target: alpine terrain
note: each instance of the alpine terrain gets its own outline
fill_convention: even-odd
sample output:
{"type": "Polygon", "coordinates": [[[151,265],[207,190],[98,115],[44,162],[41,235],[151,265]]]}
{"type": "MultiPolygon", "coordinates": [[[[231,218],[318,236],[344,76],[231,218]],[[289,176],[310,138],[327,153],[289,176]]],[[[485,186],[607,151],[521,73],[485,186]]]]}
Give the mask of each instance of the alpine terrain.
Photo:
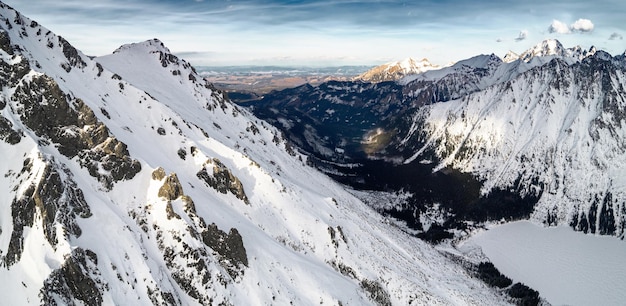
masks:
{"type": "Polygon", "coordinates": [[[398,203],[370,203],[386,215],[402,219],[422,237],[434,241],[452,237],[485,221],[530,219],[546,225],[567,225],[578,231],[624,238],[626,226],[626,58],[624,54],[614,56],[593,47],[586,49],[580,47],[566,48],[556,40],[546,40],[519,55],[511,51],[503,59],[493,54],[476,56],[443,68],[410,75],[396,82],[367,83],[359,82],[329,82],[315,87],[303,86],[269,94],[257,102],[248,104],[255,114],[281,127],[287,137],[312,156],[310,161],[336,179],[359,189],[395,192],[406,200],[398,203]]]}
{"type": "MultiPolygon", "coordinates": [[[[173,55],[158,39],[122,46],[109,56],[89,58],[64,39],[0,2],[0,174],[0,276],[2,305],[473,305],[501,305],[519,302],[524,297],[491,287],[481,280],[477,263],[461,259],[411,235],[391,219],[377,213],[353,194],[365,199],[367,193],[351,192],[308,164],[316,162],[294,149],[279,130],[232,103],[199,76],[189,63],[173,55]]],[[[571,222],[578,228],[623,236],[623,132],[623,61],[600,52],[581,61],[555,59],[541,66],[518,61],[506,71],[519,72],[494,86],[486,86],[505,66],[490,56],[472,66],[452,66],[447,75],[418,79],[420,86],[387,84],[377,90],[371,85],[348,83],[327,84],[326,114],[334,118],[331,108],[350,107],[350,101],[335,93],[352,92],[355,85],[390,97],[369,106],[372,113],[388,112],[391,125],[384,126],[365,115],[372,140],[367,156],[391,158],[398,163],[430,162],[475,174],[484,181],[483,194],[498,187],[517,190],[520,195],[540,198],[532,214],[550,223],[571,222]],[[413,109],[409,117],[397,115],[401,108],[413,109]],[[471,77],[473,83],[453,81],[471,77]],[[415,97],[401,102],[396,97],[415,97]]],[[[301,91],[320,90],[304,86],[301,91]]]]}
{"type": "Polygon", "coordinates": [[[366,82],[374,82],[393,81],[398,80],[406,76],[411,75],[418,74],[423,72],[440,68],[438,65],[434,65],[429,62],[428,59],[424,58],[419,61],[412,58],[408,58],[401,61],[391,62],[375,67],[361,74],[354,78],[356,80],[360,80],[366,82]]]}

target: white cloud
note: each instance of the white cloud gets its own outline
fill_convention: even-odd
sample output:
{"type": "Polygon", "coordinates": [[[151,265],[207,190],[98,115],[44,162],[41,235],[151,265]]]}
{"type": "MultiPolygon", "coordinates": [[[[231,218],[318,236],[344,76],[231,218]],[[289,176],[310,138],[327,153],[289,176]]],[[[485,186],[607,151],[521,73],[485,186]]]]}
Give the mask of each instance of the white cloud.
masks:
{"type": "Polygon", "coordinates": [[[623,36],[620,34],[616,32],[615,32],[610,35],[609,40],[623,40],[623,36]]]}
{"type": "Polygon", "coordinates": [[[552,24],[548,28],[549,33],[565,34],[578,33],[585,33],[590,32],[594,30],[594,24],[588,19],[584,19],[582,18],[568,26],[564,22],[557,20],[553,20],[552,24]]]}
{"type": "Polygon", "coordinates": [[[566,34],[570,33],[570,29],[569,28],[566,24],[562,22],[554,19],[548,30],[551,33],[566,34]]]}
{"type": "Polygon", "coordinates": [[[572,31],[579,32],[589,32],[593,31],[594,27],[594,24],[588,19],[578,19],[577,21],[573,23],[570,27],[572,31]]]}
{"type": "Polygon", "coordinates": [[[517,42],[524,40],[528,37],[528,31],[526,30],[521,30],[523,31],[519,31],[521,32],[519,33],[517,38],[515,38],[515,41],[519,41],[517,42]]]}

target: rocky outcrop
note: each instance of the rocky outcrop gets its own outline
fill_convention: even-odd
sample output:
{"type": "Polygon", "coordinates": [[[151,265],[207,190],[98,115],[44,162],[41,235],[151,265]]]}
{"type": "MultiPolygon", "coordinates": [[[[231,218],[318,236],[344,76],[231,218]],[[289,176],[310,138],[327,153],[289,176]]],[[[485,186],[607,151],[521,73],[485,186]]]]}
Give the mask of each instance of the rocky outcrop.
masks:
{"type": "MultiPolygon", "coordinates": [[[[16,144],[20,142],[22,137],[22,133],[14,130],[10,121],[9,121],[5,118],[1,116],[0,117],[0,140],[4,141],[7,143],[12,144],[16,144]]],[[[0,105],[0,110],[2,109],[2,105],[0,105]]]]}
{"type": "MultiPolygon", "coordinates": [[[[227,286],[230,281],[226,278],[214,278],[215,269],[224,269],[231,279],[237,279],[248,265],[247,253],[241,236],[236,228],[231,228],[228,233],[219,229],[215,223],[208,225],[203,218],[197,215],[195,205],[191,197],[185,195],[177,175],[173,173],[167,175],[163,168],[156,168],[152,174],[152,179],[163,182],[158,191],[159,198],[166,201],[165,208],[167,219],[173,222],[187,222],[183,225],[176,225],[176,230],[164,230],[165,225],[154,224],[152,228],[144,227],[145,232],[155,231],[158,243],[158,248],[162,251],[164,260],[172,273],[173,280],[188,294],[202,304],[213,304],[213,298],[209,293],[211,284],[223,286],[227,286]],[[184,219],[174,207],[181,205],[185,214],[184,219]],[[198,247],[198,242],[206,247],[198,247]],[[194,242],[185,240],[193,238],[194,242]],[[176,241],[173,246],[171,241],[176,241]],[[189,267],[194,267],[190,271],[189,267]]],[[[147,223],[147,211],[132,215],[141,224],[147,223]]]]}
{"type": "Polygon", "coordinates": [[[4,262],[8,267],[20,260],[23,251],[24,231],[26,227],[32,227],[40,215],[45,237],[51,246],[55,247],[58,242],[57,227],[61,226],[68,238],[72,236],[79,237],[82,232],[76,221],[76,217],[87,218],[91,216],[91,212],[82,192],[73,180],[71,174],[53,161],[48,161],[43,169],[33,169],[32,160],[26,160],[19,177],[26,179],[32,175],[39,175],[37,180],[32,182],[21,197],[14,199],[11,207],[13,223],[13,228],[8,249],[4,258],[4,262]],[[32,173],[33,170],[41,173],[32,173]]]}
{"type": "Polygon", "coordinates": [[[102,123],[98,121],[93,111],[80,100],[65,94],[52,79],[44,75],[38,75],[29,80],[23,80],[17,87],[11,99],[20,116],[20,120],[40,137],[55,144],[60,153],[70,158],[78,157],[80,164],[88,169],[90,174],[95,177],[108,189],[112,188],[114,182],[133,178],[141,169],[140,163],[130,157],[126,145],[110,135],[108,128],[102,123]]]}
{"type": "Polygon", "coordinates": [[[94,252],[80,248],[76,248],[71,253],[61,267],[53,271],[45,281],[43,287],[40,292],[40,297],[43,305],[56,305],[60,302],[64,305],[102,305],[103,302],[102,293],[108,290],[108,286],[100,277],[100,273],[97,266],[98,262],[97,256],[94,252]]]}
{"type": "Polygon", "coordinates": [[[248,266],[248,261],[246,251],[241,236],[236,228],[231,228],[228,234],[221,230],[213,223],[206,228],[201,234],[203,243],[210,247],[220,255],[222,264],[224,265],[231,277],[236,278],[242,271],[239,265],[248,266]]]}
{"type": "MultiPolygon", "coordinates": [[[[183,195],[183,190],[179,180],[178,179],[177,174],[173,173],[166,177],[165,176],[165,180],[158,192],[158,196],[167,199],[165,200],[171,201],[176,199],[183,195]]],[[[162,168],[155,170],[156,171],[162,170],[162,168]]],[[[156,175],[157,177],[160,175],[156,175]]],[[[155,175],[152,176],[155,177],[155,175]]]]}
{"type": "Polygon", "coordinates": [[[222,163],[216,157],[211,161],[207,161],[202,169],[197,173],[197,177],[203,181],[208,185],[221,193],[225,194],[229,192],[248,205],[249,201],[246,195],[241,181],[222,163]],[[213,165],[211,173],[206,169],[213,165]]]}

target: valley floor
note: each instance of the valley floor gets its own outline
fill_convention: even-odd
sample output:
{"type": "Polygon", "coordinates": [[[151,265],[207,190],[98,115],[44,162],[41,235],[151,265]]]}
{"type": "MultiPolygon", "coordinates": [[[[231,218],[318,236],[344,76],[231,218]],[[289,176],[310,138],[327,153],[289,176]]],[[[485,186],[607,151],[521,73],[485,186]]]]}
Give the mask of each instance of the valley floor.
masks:
{"type": "Polygon", "coordinates": [[[459,246],[459,250],[470,253],[482,247],[482,252],[501,272],[516,282],[521,282],[538,291],[543,298],[553,305],[623,305],[626,300],[626,243],[614,237],[586,235],[580,232],[575,232],[570,228],[565,226],[546,228],[528,221],[519,221],[491,227],[488,231],[479,232],[459,246]]]}

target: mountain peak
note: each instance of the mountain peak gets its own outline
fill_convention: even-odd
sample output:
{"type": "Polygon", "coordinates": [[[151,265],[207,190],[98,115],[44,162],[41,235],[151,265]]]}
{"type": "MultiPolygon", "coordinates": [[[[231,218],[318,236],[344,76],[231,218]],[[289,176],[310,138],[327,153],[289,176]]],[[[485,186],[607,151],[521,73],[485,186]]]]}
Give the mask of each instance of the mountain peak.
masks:
{"type": "Polygon", "coordinates": [[[548,39],[539,43],[522,53],[519,58],[525,62],[529,62],[532,58],[536,57],[553,55],[562,56],[568,56],[567,51],[559,41],[555,39],[548,39]]]}
{"type": "Polygon", "coordinates": [[[510,50],[509,50],[502,59],[503,62],[508,63],[518,60],[520,57],[520,55],[510,50]]]}
{"type": "Polygon", "coordinates": [[[360,75],[355,78],[356,80],[360,80],[368,82],[374,82],[393,81],[398,80],[408,75],[419,74],[430,70],[439,69],[440,66],[432,64],[428,59],[424,58],[417,60],[411,57],[410,57],[403,60],[391,62],[375,67],[360,75]]]}
{"type": "Polygon", "coordinates": [[[125,44],[116,49],[113,53],[114,54],[126,52],[130,52],[137,51],[149,53],[162,52],[167,54],[171,54],[170,50],[168,49],[162,41],[156,38],[154,38],[141,42],[135,43],[125,44]]]}

